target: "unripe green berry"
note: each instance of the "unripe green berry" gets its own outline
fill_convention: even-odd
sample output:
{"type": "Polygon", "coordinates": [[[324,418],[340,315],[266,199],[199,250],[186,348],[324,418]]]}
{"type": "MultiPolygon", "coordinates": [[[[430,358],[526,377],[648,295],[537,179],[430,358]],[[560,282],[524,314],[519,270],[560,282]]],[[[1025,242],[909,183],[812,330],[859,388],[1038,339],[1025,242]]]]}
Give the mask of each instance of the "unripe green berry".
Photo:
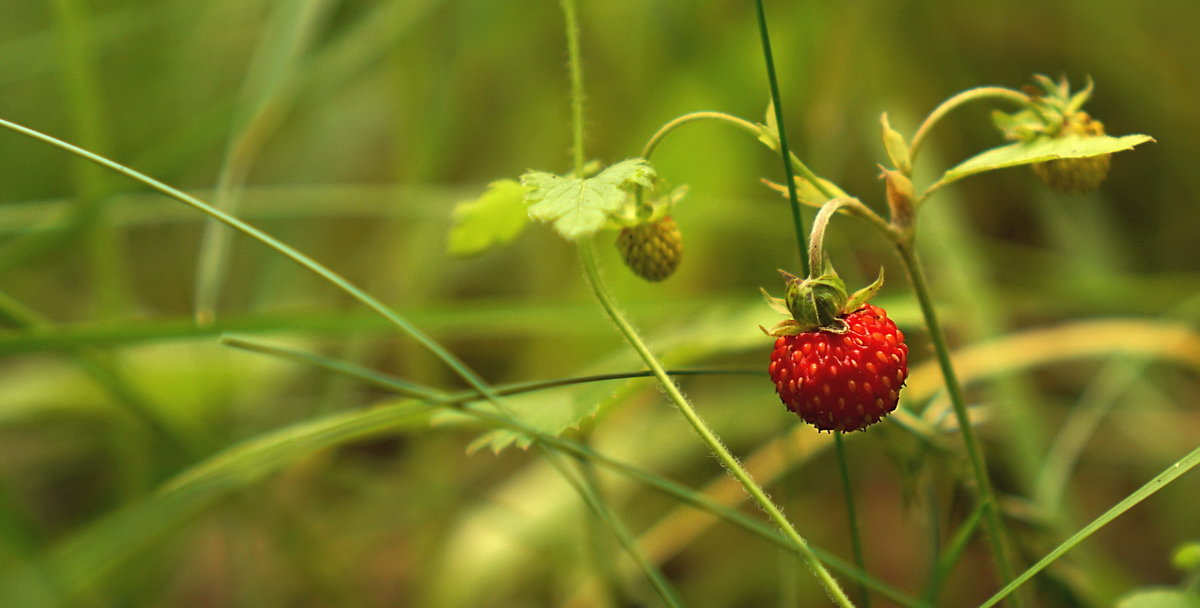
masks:
{"type": "MultiPolygon", "coordinates": [[[[1095,156],[1079,158],[1062,158],[1033,164],[1032,169],[1046,185],[1057,191],[1070,194],[1081,194],[1096,189],[1106,178],[1110,168],[1111,154],[1104,154],[1095,156]]],[[[1077,112],[1063,127],[1062,135],[1101,136],[1105,134],[1104,126],[1100,121],[1092,119],[1086,112],[1077,112]]]]}
{"type": "Polygon", "coordinates": [[[670,215],[657,220],[623,228],[617,238],[616,245],[626,265],[639,276],[649,281],[656,282],[661,281],[672,275],[679,265],[682,255],[682,236],[670,215]]]}

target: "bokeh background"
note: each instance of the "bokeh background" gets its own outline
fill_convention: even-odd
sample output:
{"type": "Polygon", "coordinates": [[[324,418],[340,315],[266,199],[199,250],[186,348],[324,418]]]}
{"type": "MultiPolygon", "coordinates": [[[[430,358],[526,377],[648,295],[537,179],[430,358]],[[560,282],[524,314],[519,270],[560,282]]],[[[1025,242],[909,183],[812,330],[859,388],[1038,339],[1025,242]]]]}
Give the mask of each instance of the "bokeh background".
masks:
{"type": "MultiPolygon", "coordinates": [[[[324,282],[243,236],[213,237],[199,213],[49,146],[4,131],[0,150],[0,604],[16,606],[655,606],[648,586],[537,450],[468,448],[486,429],[458,418],[420,413],[336,446],[233,471],[210,489],[156,502],[161,485],[232,446],[302,421],[395,401],[388,393],[300,365],[221,346],[217,337],[230,330],[342,358],[424,384],[454,389],[461,381],[423,350],[324,282]]],[[[400,311],[496,384],[639,368],[588,292],[571,247],[543,226],[530,226],[510,245],[464,260],[445,251],[452,209],[494,181],[535,168],[563,173],[570,163],[565,40],[559,3],[476,0],[8,0],[0,10],[0,117],[71,141],[227,208],[321,261],[400,311]]],[[[1200,5],[1189,0],[1081,1],[766,2],[792,147],[819,174],[881,209],[879,114],[908,135],[944,97],[980,84],[1020,87],[1036,72],[1097,83],[1090,110],[1113,134],[1148,133],[1159,141],[1117,156],[1101,190],[1073,198],[1047,192],[1026,169],[973,177],[936,194],[922,211],[919,244],[952,342],[977,354],[964,374],[983,417],[981,433],[1026,565],[1200,443],[1200,335],[1195,330],[1200,289],[1199,38],[1200,5]],[[1070,428],[1082,451],[1058,495],[1044,487],[1049,454],[1070,428]]],[[[780,178],[779,160],[754,140],[721,124],[698,123],[669,136],[653,158],[661,175],[691,189],[675,216],[686,238],[685,264],[663,285],[643,284],[603,247],[604,273],[631,318],[672,366],[763,369],[769,344],[755,325],[774,322],[757,288],[781,289],[775,269],[799,266],[786,203],[758,180],[780,178]]],[[[685,112],[714,109],[761,121],[768,95],[752,3],[740,1],[581,0],[588,156],[607,163],[636,155],[659,125],[685,112]]],[[[919,597],[941,547],[970,510],[958,458],[889,423],[847,440],[870,573],[919,597]]],[[[691,606],[818,605],[824,594],[799,562],[736,527],[698,517],[668,497],[600,471],[609,504],[627,521],[691,606]]],[[[851,550],[831,442],[784,412],[764,376],[717,376],[685,379],[684,390],[815,544],[848,559],[851,550]]],[[[1166,489],[1097,534],[1032,585],[1041,605],[1106,605],[1133,588],[1178,583],[1170,552],[1200,534],[1200,480],[1193,475],[1166,489]]],[[[539,393],[519,401],[524,408],[598,410],[567,434],[672,479],[722,495],[722,471],[650,381],[640,380],[539,393]]],[[[910,337],[915,373],[903,407],[936,413],[943,405],[924,330],[901,267],[879,236],[849,220],[837,220],[828,239],[847,282],[865,285],[882,265],[890,279],[879,299],[910,337]]],[[[927,143],[917,182],[1001,141],[981,105],[952,114],[927,143]]],[[[996,589],[985,544],[976,540],[939,593],[940,605],[976,604],[996,589]]]]}

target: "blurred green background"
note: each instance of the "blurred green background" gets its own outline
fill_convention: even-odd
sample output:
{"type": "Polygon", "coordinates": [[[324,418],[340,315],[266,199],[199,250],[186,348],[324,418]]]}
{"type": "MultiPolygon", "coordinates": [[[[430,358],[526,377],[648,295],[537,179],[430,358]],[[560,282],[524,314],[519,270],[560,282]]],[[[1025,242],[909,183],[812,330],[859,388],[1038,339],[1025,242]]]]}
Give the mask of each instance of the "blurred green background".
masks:
{"type": "MultiPolygon", "coordinates": [[[[160,485],[232,445],[307,420],[392,401],[386,392],[309,368],[218,345],[222,331],[255,334],[445,389],[461,386],[453,373],[375,316],[285,259],[240,235],[213,236],[199,213],[51,147],[5,131],[0,143],[0,606],[428,606],[657,605],[647,585],[536,450],[465,450],[485,429],[459,419],[416,413],[369,437],[232,470],[207,487],[161,499],[160,485]]],[[[571,247],[543,226],[530,226],[513,244],[467,260],[445,253],[453,205],[479,195],[487,183],[535,168],[564,173],[570,164],[565,40],[559,3],[470,0],[9,0],[0,11],[0,117],[66,139],[223,206],[326,264],[394,307],[496,384],[639,368],[588,292],[571,247]]],[[[1148,133],[1159,141],[1115,156],[1109,181],[1096,193],[1068,198],[1045,191],[1027,169],[985,173],[937,193],[922,212],[919,243],[954,345],[979,345],[980,370],[966,371],[973,404],[991,406],[981,431],[1026,564],[1200,443],[1200,335],[1194,331],[1199,290],[1200,80],[1200,5],[1193,1],[871,2],[766,2],[792,149],[819,174],[881,210],[879,113],[907,135],[942,98],[980,84],[1021,87],[1035,72],[1097,82],[1090,111],[1113,134],[1148,133]],[[1061,500],[1044,500],[1044,462],[1063,428],[1082,432],[1082,452],[1061,500]]],[[[719,124],[698,123],[669,136],[653,158],[662,177],[691,187],[675,216],[686,238],[686,259],[677,275],[659,286],[640,282],[602,249],[605,274],[629,314],[671,365],[764,369],[769,344],[755,325],[774,322],[757,288],[781,289],[775,269],[799,266],[786,203],[758,181],[779,178],[779,160],[750,138],[719,124]]],[[[659,125],[687,111],[718,110],[761,121],[768,92],[751,2],[581,0],[588,156],[606,163],[636,155],[659,125]]],[[[955,455],[929,448],[887,423],[848,440],[870,573],[919,597],[938,547],[970,509],[955,455]]],[[[814,544],[849,559],[844,506],[829,441],[785,412],[764,377],[687,378],[683,388],[814,544]]],[[[674,500],[602,472],[607,500],[635,531],[662,530],[644,542],[691,606],[816,605],[825,596],[802,564],[723,522],[694,528],[674,500]]],[[[1103,605],[1136,586],[1175,584],[1170,550],[1200,535],[1200,480],[1191,475],[1115,522],[1037,580],[1040,605],[1103,605]]],[[[697,489],[722,479],[721,470],[648,380],[539,393],[518,401],[525,409],[603,406],[570,436],[697,489]]],[[[938,404],[929,348],[908,284],[886,243],[864,226],[838,219],[829,236],[831,253],[851,285],[866,284],[883,265],[890,279],[879,299],[910,337],[914,376],[904,407],[938,404]]],[[[927,143],[918,182],[1000,141],[982,105],[952,114],[927,143]]],[[[976,541],[939,596],[943,605],[975,604],[995,590],[985,543],[976,541]]]]}

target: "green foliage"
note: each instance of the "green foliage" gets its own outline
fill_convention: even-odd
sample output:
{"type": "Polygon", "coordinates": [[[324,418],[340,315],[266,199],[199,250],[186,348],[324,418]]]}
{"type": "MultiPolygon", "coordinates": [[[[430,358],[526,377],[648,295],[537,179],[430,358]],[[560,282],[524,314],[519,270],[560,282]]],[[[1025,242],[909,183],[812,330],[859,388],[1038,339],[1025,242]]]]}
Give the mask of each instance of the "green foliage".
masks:
{"type": "Polygon", "coordinates": [[[1200,542],[1191,542],[1178,547],[1172,556],[1172,563],[1176,569],[1185,571],[1200,570],[1200,542]]]}
{"type": "Polygon", "coordinates": [[[1069,136],[1056,138],[1042,137],[1029,142],[1019,142],[985,151],[946,171],[940,180],[928,188],[929,192],[966,177],[984,172],[1064,158],[1083,158],[1130,150],[1138,144],[1155,141],[1151,136],[1135,134],[1120,137],[1102,136],[1069,136]]]}
{"type": "Polygon", "coordinates": [[[574,241],[594,234],[605,226],[610,216],[617,213],[626,203],[634,189],[638,187],[651,189],[656,172],[646,159],[632,158],[611,165],[592,177],[562,176],[540,171],[529,171],[520,178],[527,191],[524,199],[529,203],[528,212],[530,218],[544,222],[553,222],[554,229],[564,238],[574,241]]]}
{"type": "MultiPolygon", "coordinates": [[[[753,328],[772,314],[751,292],[797,262],[783,202],[765,195],[756,177],[782,180],[779,164],[753,138],[778,151],[781,129],[824,179],[795,177],[800,202],[816,207],[849,191],[882,212],[883,187],[860,157],[879,148],[879,111],[903,125],[946,93],[944,82],[976,82],[998,56],[1080,71],[1104,58],[1097,119],[1156,134],[1194,132],[1194,88],[1183,78],[1200,6],[1102,1],[1081,15],[1076,3],[1048,0],[1034,29],[975,17],[1009,9],[1011,3],[983,0],[966,10],[919,10],[899,29],[887,2],[774,5],[784,130],[773,111],[740,133],[700,125],[654,153],[654,194],[631,196],[651,180],[589,190],[601,166],[545,181],[576,186],[560,200],[524,201],[524,185],[493,177],[555,162],[568,149],[558,14],[462,0],[122,2],[15,3],[0,26],[0,78],[7,120],[33,125],[162,180],[138,185],[123,166],[94,167],[23,137],[0,133],[0,525],[0,606],[184,606],[198,589],[216,589],[218,605],[376,606],[657,605],[646,584],[541,450],[466,453],[467,446],[500,449],[528,439],[485,400],[469,404],[476,420],[426,413],[450,389],[484,377],[499,389],[529,381],[641,369],[550,239],[530,239],[499,273],[492,260],[451,261],[516,239],[534,208],[565,206],[550,223],[582,236],[623,220],[636,201],[665,214],[663,177],[693,184],[683,215],[697,273],[653,287],[618,272],[613,251],[597,253],[617,301],[663,364],[757,371],[744,377],[674,376],[683,391],[805,534],[842,539],[827,514],[844,512],[828,460],[813,461],[831,438],[793,428],[762,373],[768,340],[753,328]],[[194,323],[197,241],[210,216],[162,199],[161,184],[176,184],[203,201],[227,198],[233,218],[227,271],[212,275],[212,325],[194,323]],[[266,369],[215,343],[221,330],[287,337],[359,371],[336,379],[290,360],[266,369]],[[154,431],[146,408],[185,439],[154,431]]],[[[920,249],[988,457],[987,468],[1005,479],[1004,516],[1037,518],[1010,528],[1025,560],[1039,557],[1198,443],[1196,425],[1184,424],[1196,405],[1196,320],[1170,311],[1200,291],[1194,232],[1200,209],[1181,193],[1200,191],[1194,142],[1185,136],[1154,152],[1152,172],[1122,171],[1087,199],[1058,200],[1025,179],[922,210],[920,249]],[[1025,339],[1029,323],[1053,331],[1081,319],[1089,330],[1040,345],[1025,339]],[[1116,317],[1175,332],[1101,330],[1095,317],[1116,317]],[[1030,491],[1046,468],[1056,471],[1048,495],[1030,491]],[[1089,340],[1088,356],[1063,356],[1078,340],[1089,340]]],[[[582,471],[598,462],[604,501],[629,521],[654,564],[667,564],[685,605],[821,605],[827,598],[794,558],[794,544],[742,497],[650,380],[638,377],[504,397],[508,407],[582,471]],[[611,456],[632,464],[610,473],[611,456]]],[[[599,3],[583,11],[583,66],[600,68],[588,91],[591,155],[618,160],[636,152],[661,121],[703,107],[755,111],[766,87],[748,9],[722,11],[666,0],[650,11],[635,3],[599,3]]],[[[918,348],[903,410],[871,436],[847,438],[858,492],[928,519],[941,538],[892,527],[897,509],[865,509],[867,569],[884,566],[881,542],[916,557],[888,565],[889,580],[910,593],[930,584],[929,605],[973,605],[993,588],[994,559],[959,559],[989,537],[980,503],[967,514],[959,433],[936,430],[946,395],[928,349],[918,348]],[[894,446],[911,440],[954,465],[895,474],[894,446]]],[[[1140,543],[1073,542],[1048,559],[1057,589],[1035,605],[1114,605],[1126,590],[1176,575],[1158,557],[1194,535],[1195,470],[1141,506],[1155,515],[1116,522],[1140,543]]],[[[903,277],[886,240],[856,222],[838,222],[827,246],[850,285],[866,284],[881,265],[903,277]]],[[[962,159],[937,155],[992,147],[995,133],[968,128],[982,117],[962,112],[910,150],[919,182],[962,159]]],[[[1021,138],[1053,134],[1054,122],[1023,105],[1016,91],[996,100],[1004,135],[1021,138]]],[[[930,342],[903,278],[879,297],[917,344],[930,342]]],[[[1038,77],[1039,90],[1065,113],[1080,111],[1090,92],[1038,77]]],[[[1189,598],[1177,591],[1144,587],[1121,600],[1136,608],[1189,598]]],[[[920,605],[920,601],[873,581],[876,604],[920,605]]],[[[904,171],[904,137],[885,129],[888,159],[904,171]]],[[[1176,559],[1194,569],[1196,551],[1183,549],[1176,559]]],[[[843,582],[863,579],[843,563],[843,582]]],[[[1040,593],[1032,572],[1020,586],[1040,593]]]]}
{"type": "Polygon", "coordinates": [[[448,248],[450,253],[461,256],[475,255],[494,247],[508,243],[518,236],[527,222],[524,187],[513,179],[493,181],[479,198],[458,203],[453,212],[454,224],[449,233],[448,248]]]}
{"type": "Polygon", "coordinates": [[[1200,608],[1200,594],[1174,589],[1142,589],[1125,596],[1116,603],[1116,608],[1200,608]]]}

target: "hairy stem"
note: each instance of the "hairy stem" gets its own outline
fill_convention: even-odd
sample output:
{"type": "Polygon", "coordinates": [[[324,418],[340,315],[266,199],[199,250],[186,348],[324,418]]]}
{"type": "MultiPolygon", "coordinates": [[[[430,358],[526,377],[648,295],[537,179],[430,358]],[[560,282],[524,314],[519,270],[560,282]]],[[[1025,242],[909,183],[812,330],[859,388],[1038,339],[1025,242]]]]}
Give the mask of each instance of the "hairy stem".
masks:
{"type": "MultiPolygon", "coordinates": [[[[835,441],[835,447],[844,493],[844,501],[846,505],[846,514],[849,524],[854,562],[860,569],[866,572],[865,560],[856,510],[856,505],[844,445],[843,435],[841,431],[834,431],[835,441]]],[[[870,599],[868,587],[860,582],[859,587],[860,600],[864,608],[870,608],[870,599]]]]}
{"type": "Polygon", "coordinates": [[[1030,98],[1020,91],[998,86],[984,86],[966,90],[955,95],[946,100],[931,112],[918,129],[909,146],[910,169],[915,164],[919,150],[933,127],[945,116],[953,110],[974,101],[990,99],[1006,100],[1025,106],[1030,104],[1030,98]]]}
{"type": "Polygon", "coordinates": [[[576,175],[581,177],[585,163],[584,128],[584,116],[583,111],[584,99],[583,78],[577,4],[575,0],[562,0],[561,4],[564,14],[568,53],[568,66],[570,74],[571,88],[572,140],[573,168],[576,175]]]}
{"type": "Polygon", "coordinates": [[[680,116],[663,125],[650,139],[642,150],[641,157],[648,160],[656,148],[667,135],[682,125],[703,120],[718,120],[737,127],[755,137],[759,135],[758,126],[751,122],[730,114],[714,111],[697,111],[680,116]]]}
{"type": "Polygon", "coordinates": [[[593,292],[601,305],[627,342],[632,346],[660,383],[671,401],[718,460],[793,543],[831,597],[839,606],[848,607],[853,605],[838,583],[815,555],[808,544],[782,512],[702,419],[642,340],[635,329],[618,309],[612,296],[600,277],[596,262],[593,241],[580,242],[579,251],[582,264],[593,292]]]}
{"type": "Polygon", "coordinates": [[[950,351],[935,309],[921,264],[911,241],[897,242],[897,250],[908,273],[926,323],[948,394],[953,406],[972,472],[977,500],[983,505],[984,519],[999,578],[1002,584],[1012,579],[1012,574],[1007,532],[1002,521],[982,450],[969,417],[961,385],[952,363],[950,351]]]}

